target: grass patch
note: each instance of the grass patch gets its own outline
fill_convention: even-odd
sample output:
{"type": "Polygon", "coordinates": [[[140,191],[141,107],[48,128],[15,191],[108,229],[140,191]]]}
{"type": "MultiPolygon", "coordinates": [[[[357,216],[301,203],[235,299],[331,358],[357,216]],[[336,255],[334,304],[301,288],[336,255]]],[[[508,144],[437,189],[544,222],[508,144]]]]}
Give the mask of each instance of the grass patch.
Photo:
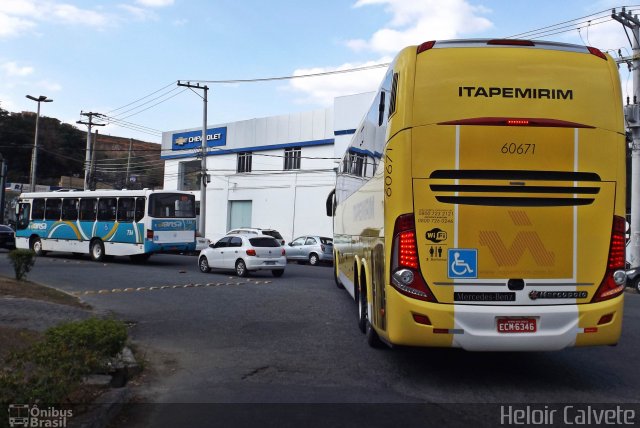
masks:
{"type": "Polygon", "coordinates": [[[111,319],[91,319],[64,323],[47,330],[41,338],[34,341],[28,346],[10,353],[4,360],[4,364],[0,376],[0,402],[38,404],[42,403],[53,404],[65,404],[74,399],[73,395],[80,387],[83,377],[93,373],[102,373],[108,370],[106,364],[109,359],[115,357],[122,349],[127,339],[127,329],[124,323],[111,319]]]}
{"type": "Polygon", "coordinates": [[[87,309],[90,307],[83,303],[77,298],[67,293],[29,281],[18,281],[12,278],[0,277],[0,297],[9,296],[20,298],[27,298],[44,301],[87,309]]]}

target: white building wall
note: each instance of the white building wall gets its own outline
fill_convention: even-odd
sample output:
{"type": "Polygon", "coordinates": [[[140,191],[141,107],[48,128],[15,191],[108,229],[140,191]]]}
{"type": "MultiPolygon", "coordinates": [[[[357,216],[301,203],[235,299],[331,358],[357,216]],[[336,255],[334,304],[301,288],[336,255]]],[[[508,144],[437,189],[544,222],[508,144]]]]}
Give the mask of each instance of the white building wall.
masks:
{"type": "MultiPolygon", "coordinates": [[[[368,108],[374,93],[338,98],[333,108],[248,120],[212,126],[208,128],[227,127],[226,145],[208,149],[207,168],[212,180],[207,187],[206,228],[206,237],[215,241],[223,236],[229,228],[229,201],[252,201],[252,226],[279,230],[287,242],[302,234],[317,234],[332,237],[332,219],[326,216],[325,203],[328,195],[335,185],[335,169],[352,135],[334,135],[336,131],[346,131],[355,129],[368,108]],[[281,145],[291,146],[301,145],[301,170],[283,172],[285,147],[268,147],[281,145]],[[252,172],[244,174],[236,173],[238,151],[252,151],[252,172]],[[336,149],[333,141],[340,142],[341,149],[336,149]]],[[[195,154],[200,150],[172,150],[172,134],[198,130],[199,127],[164,133],[162,145],[165,162],[165,189],[178,189],[179,163],[196,160],[195,154]],[[169,158],[176,155],[185,156],[178,159],[169,158]]],[[[194,191],[198,201],[200,191],[194,191]]]]}

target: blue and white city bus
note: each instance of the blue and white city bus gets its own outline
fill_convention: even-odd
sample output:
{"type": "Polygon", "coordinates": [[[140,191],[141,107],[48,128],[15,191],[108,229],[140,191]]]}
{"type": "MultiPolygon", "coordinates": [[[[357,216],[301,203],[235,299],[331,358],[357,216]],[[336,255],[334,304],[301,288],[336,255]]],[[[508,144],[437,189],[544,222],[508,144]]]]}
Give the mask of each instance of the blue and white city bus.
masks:
{"type": "Polygon", "coordinates": [[[196,219],[195,196],[186,192],[144,190],[132,190],[63,191],[24,193],[20,196],[17,207],[16,248],[31,249],[38,255],[44,255],[48,251],[70,252],[76,254],[89,254],[94,261],[101,261],[107,256],[129,256],[134,260],[147,260],[152,253],[169,252],[191,252],[195,250],[196,219]]]}

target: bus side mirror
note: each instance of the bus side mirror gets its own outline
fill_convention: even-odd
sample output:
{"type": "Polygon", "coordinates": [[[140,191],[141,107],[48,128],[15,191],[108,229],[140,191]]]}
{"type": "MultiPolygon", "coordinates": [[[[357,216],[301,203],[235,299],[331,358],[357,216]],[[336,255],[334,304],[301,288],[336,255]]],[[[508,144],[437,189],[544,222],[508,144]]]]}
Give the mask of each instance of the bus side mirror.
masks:
{"type": "Polygon", "coordinates": [[[384,120],[385,100],[385,93],[383,90],[380,94],[379,113],[378,122],[378,126],[382,126],[384,120]]]}
{"type": "Polygon", "coordinates": [[[326,212],[327,216],[331,217],[335,216],[335,189],[333,189],[329,194],[326,201],[326,212]]]}

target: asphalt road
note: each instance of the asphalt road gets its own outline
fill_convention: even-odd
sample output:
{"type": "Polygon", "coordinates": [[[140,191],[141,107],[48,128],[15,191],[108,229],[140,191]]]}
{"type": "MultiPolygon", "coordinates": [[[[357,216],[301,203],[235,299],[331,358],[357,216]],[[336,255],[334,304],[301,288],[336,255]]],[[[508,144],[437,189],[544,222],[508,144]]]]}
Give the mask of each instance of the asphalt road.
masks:
{"type": "MultiPolygon", "coordinates": [[[[546,353],[471,353],[454,349],[424,349],[402,348],[380,350],[370,349],[356,326],[356,306],[347,293],[334,287],[331,267],[288,264],[284,277],[276,279],[267,272],[254,274],[247,281],[228,273],[200,274],[193,256],[156,255],[146,264],[133,264],[124,259],[104,263],[53,254],[39,259],[28,278],[78,295],[97,309],[111,311],[120,319],[132,322],[131,336],[150,363],[150,375],[135,391],[143,403],[134,408],[127,426],[184,426],[207,426],[213,417],[227,425],[266,425],[264,415],[273,413],[280,427],[285,419],[297,425],[352,426],[368,417],[371,427],[398,421],[388,416],[401,414],[408,418],[408,426],[455,425],[464,421],[482,421],[495,426],[499,410],[484,403],[640,403],[640,372],[635,364],[640,351],[640,296],[630,289],[626,294],[623,335],[618,347],[578,348],[546,353]],[[200,406],[184,403],[245,403],[240,405],[200,406]],[[300,403],[282,407],[277,403],[300,403]],[[369,403],[362,407],[353,403],[369,403]]],[[[0,254],[0,274],[12,275],[5,253],[0,254]]]]}

